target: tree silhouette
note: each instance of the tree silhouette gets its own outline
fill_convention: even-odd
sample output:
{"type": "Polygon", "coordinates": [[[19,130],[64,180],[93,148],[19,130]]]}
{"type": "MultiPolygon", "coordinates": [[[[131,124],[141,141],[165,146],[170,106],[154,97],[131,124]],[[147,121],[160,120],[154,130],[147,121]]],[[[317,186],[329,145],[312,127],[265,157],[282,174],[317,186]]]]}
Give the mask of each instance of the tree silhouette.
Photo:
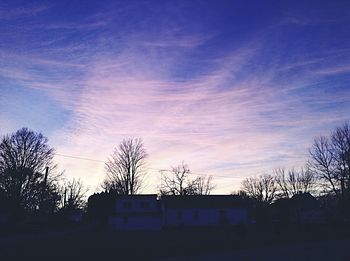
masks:
{"type": "Polygon", "coordinates": [[[215,187],[212,181],[213,181],[212,177],[201,176],[193,179],[191,172],[187,164],[186,165],[183,161],[182,164],[172,168],[170,173],[166,174],[162,173],[162,184],[160,190],[160,194],[165,195],[209,195],[215,187]]]}
{"type": "Polygon", "coordinates": [[[336,176],[340,183],[340,188],[342,196],[345,197],[349,196],[350,182],[350,123],[345,123],[342,127],[338,127],[331,136],[332,145],[336,164],[337,174],[336,176]]]}
{"type": "Polygon", "coordinates": [[[107,176],[103,182],[102,187],[106,190],[110,191],[112,190],[119,194],[128,195],[132,195],[137,193],[140,189],[142,185],[143,171],[147,154],[144,148],[142,140],[137,138],[132,138],[130,139],[124,139],[114,151],[110,158],[106,164],[105,168],[107,176]]]}
{"type": "Polygon", "coordinates": [[[62,187],[60,191],[61,197],[61,209],[73,210],[85,208],[86,204],[85,199],[84,199],[87,192],[87,189],[86,189],[81,181],[76,179],[74,179],[65,183],[62,187]]]}
{"type": "Polygon", "coordinates": [[[197,177],[192,183],[192,187],[194,188],[194,194],[201,195],[209,195],[216,186],[217,185],[213,184],[213,177],[211,176],[199,176],[201,177],[197,177]]]}
{"type": "Polygon", "coordinates": [[[292,169],[288,171],[282,168],[274,170],[275,177],[279,192],[280,196],[288,198],[293,196],[301,192],[305,193],[310,192],[314,189],[316,182],[314,174],[309,170],[300,169],[299,171],[292,169]]]}
{"type": "Polygon", "coordinates": [[[309,150],[310,158],[308,165],[311,171],[322,181],[325,187],[339,198],[343,198],[349,194],[350,184],[350,126],[348,122],[341,127],[338,127],[329,137],[323,136],[315,138],[312,148],[309,150]]]}
{"type": "Polygon", "coordinates": [[[53,211],[57,206],[59,198],[56,182],[58,176],[54,171],[57,166],[53,163],[54,149],[48,145],[48,139],[41,134],[32,131],[27,128],[23,128],[12,134],[3,136],[0,143],[0,189],[4,191],[12,211],[18,215],[22,211],[32,211],[36,210],[49,211],[53,211]]]}
{"type": "Polygon", "coordinates": [[[262,176],[254,177],[249,177],[242,181],[242,185],[241,190],[247,195],[252,198],[260,202],[266,203],[270,203],[275,199],[276,195],[277,188],[276,184],[275,177],[274,177],[270,175],[260,175],[262,176]]]}

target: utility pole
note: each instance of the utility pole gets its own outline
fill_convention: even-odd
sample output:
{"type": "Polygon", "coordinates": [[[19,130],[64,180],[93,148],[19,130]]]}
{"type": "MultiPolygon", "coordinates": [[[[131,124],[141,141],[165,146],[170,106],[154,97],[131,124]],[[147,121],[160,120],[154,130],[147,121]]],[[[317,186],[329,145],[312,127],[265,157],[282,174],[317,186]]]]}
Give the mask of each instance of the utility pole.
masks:
{"type": "Polygon", "coordinates": [[[45,169],[45,173],[44,178],[42,185],[41,198],[40,207],[40,211],[44,210],[41,208],[43,208],[44,200],[46,189],[48,174],[49,169],[48,165],[45,169]]]}
{"type": "Polygon", "coordinates": [[[48,175],[49,167],[47,166],[45,171],[44,184],[44,188],[46,188],[47,179],[48,175]]]}
{"type": "Polygon", "coordinates": [[[163,181],[164,177],[162,176],[164,176],[164,172],[168,171],[165,169],[160,169],[160,191],[162,189],[163,185],[163,181]]]}

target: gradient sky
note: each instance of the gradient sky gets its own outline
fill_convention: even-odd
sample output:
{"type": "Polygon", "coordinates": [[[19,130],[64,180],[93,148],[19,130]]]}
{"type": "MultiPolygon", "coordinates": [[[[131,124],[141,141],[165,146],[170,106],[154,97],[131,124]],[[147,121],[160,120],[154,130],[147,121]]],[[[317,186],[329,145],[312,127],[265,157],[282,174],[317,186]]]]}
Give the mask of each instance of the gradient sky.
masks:
{"type": "MultiPolygon", "coordinates": [[[[267,172],[276,167],[301,167],[307,159],[308,150],[315,136],[327,134],[335,127],[350,119],[350,1],[344,1],[163,1],[14,1],[0,1],[0,134],[11,133],[24,126],[43,133],[58,153],[104,161],[124,137],[142,137],[149,156],[147,161],[149,169],[148,180],[144,192],[154,192],[159,184],[159,169],[168,168],[184,160],[196,174],[212,174],[217,184],[216,193],[227,193],[237,189],[242,178],[267,172]]],[[[56,156],[55,160],[68,177],[81,178],[94,192],[104,177],[104,166],[102,162],[87,161],[56,156]]]]}

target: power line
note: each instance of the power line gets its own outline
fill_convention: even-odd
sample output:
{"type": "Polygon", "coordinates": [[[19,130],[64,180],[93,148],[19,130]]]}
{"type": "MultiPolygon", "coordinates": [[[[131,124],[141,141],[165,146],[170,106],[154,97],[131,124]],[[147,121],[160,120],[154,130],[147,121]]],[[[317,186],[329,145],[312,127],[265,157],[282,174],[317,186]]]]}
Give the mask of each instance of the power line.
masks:
{"type": "Polygon", "coordinates": [[[55,153],[55,155],[63,157],[77,159],[81,160],[92,161],[96,162],[105,163],[104,161],[100,160],[93,159],[89,158],[80,157],[68,155],[61,154],[55,153]]]}
{"type": "MultiPolygon", "coordinates": [[[[235,178],[239,179],[243,177],[229,176],[228,176],[213,174],[201,172],[195,172],[191,171],[190,173],[196,175],[201,176],[205,175],[210,176],[221,178],[235,178]]],[[[165,169],[151,168],[147,168],[150,169],[155,170],[161,172],[172,172],[172,170],[170,169],[165,169]]]]}
{"type": "MultiPolygon", "coordinates": [[[[75,156],[62,154],[58,153],[55,153],[55,155],[63,157],[75,159],[89,161],[103,163],[105,164],[106,162],[104,161],[90,158],[82,157],[75,156]]],[[[193,172],[191,171],[192,174],[201,176],[206,175],[212,176],[216,178],[227,178],[229,179],[240,178],[242,177],[227,176],[214,174],[199,172],[193,172]]],[[[170,172],[173,170],[169,169],[165,169],[151,168],[147,168],[150,169],[155,170],[161,172],[170,172]]]]}
{"type": "MultiPolygon", "coordinates": [[[[74,159],[88,161],[94,162],[103,163],[105,164],[106,162],[101,160],[83,157],[74,156],[70,155],[61,154],[59,153],[55,153],[56,157],[57,156],[74,159]]],[[[192,172],[190,173],[199,176],[207,175],[208,176],[214,176],[212,177],[217,178],[222,179],[220,178],[231,179],[241,178],[243,177],[226,176],[222,175],[212,174],[200,172],[192,172]]],[[[170,172],[173,170],[169,169],[149,168],[147,169],[155,170],[162,174],[164,172],[170,172]]],[[[231,187],[231,184],[228,184],[224,185],[219,185],[219,187],[224,188],[231,187]]]]}

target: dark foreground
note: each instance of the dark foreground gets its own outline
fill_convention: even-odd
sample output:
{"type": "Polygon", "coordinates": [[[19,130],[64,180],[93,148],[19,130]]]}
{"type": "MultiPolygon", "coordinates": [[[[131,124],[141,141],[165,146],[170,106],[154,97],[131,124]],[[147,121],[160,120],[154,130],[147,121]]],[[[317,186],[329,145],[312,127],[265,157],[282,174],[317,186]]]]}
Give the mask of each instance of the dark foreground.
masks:
{"type": "Polygon", "coordinates": [[[253,260],[282,260],[286,261],[291,260],[305,261],[316,260],[350,260],[350,252],[349,248],[350,244],[350,239],[344,239],[340,240],[326,240],[307,242],[291,243],[246,249],[240,250],[239,249],[205,253],[203,254],[197,253],[169,258],[160,258],[155,260],[173,261],[182,260],[186,261],[189,260],[193,261],[226,260],[240,260],[244,261],[253,260]]]}
{"type": "Polygon", "coordinates": [[[83,227],[71,229],[57,229],[44,232],[18,233],[14,235],[1,235],[0,240],[0,260],[166,260],[170,261],[175,260],[350,260],[350,236],[348,227],[339,226],[306,226],[250,227],[243,231],[237,228],[170,230],[159,232],[130,232],[126,233],[112,232],[106,229],[94,229],[87,227],[83,227]]]}

